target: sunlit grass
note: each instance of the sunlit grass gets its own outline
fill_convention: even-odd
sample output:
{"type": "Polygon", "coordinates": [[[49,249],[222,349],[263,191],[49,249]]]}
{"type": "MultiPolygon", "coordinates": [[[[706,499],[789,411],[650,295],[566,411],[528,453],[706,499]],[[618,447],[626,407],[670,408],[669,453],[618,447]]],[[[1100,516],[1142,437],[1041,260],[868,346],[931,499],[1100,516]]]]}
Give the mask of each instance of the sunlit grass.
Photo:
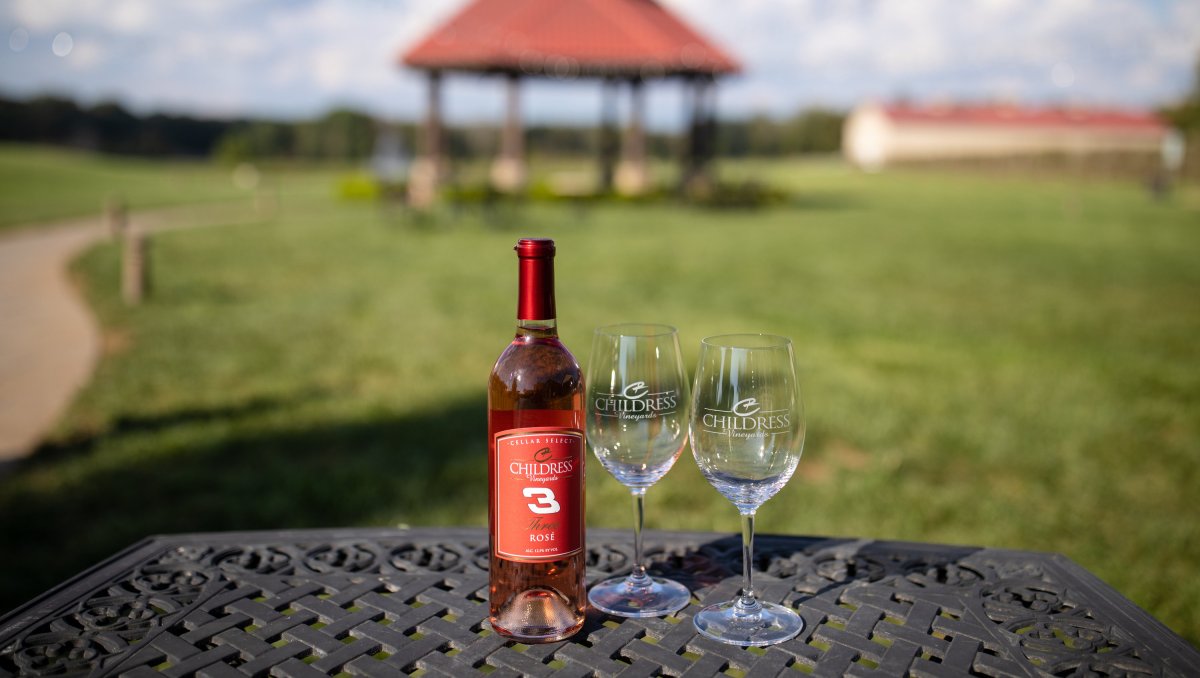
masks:
{"type": "MultiPolygon", "coordinates": [[[[115,202],[134,210],[188,203],[255,199],[258,193],[271,196],[277,189],[267,174],[265,180],[251,181],[243,178],[240,187],[234,179],[233,168],[220,166],[206,160],[180,160],[168,161],[118,157],[104,157],[72,150],[10,144],[1,144],[0,153],[0,231],[35,222],[83,216],[101,216],[108,205],[115,202]]],[[[332,185],[323,189],[332,192],[332,185]]]]}
{"type": "MultiPolygon", "coordinates": [[[[766,330],[795,340],[808,407],[809,439],[796,478],[760,511],[760,531],[954,542],[1066,553],[1193,641],[1200,639],[1200,511],[1193,497],[1200,484],[1200,266],[1200,215],[1193,192],[1156,204],[1135,185],[911,172],[861,176],[836,163],[727,163],[728,177],[763,176],[794,190],[793,204],[759,212],[707,212],[671,205],[465,207],[418,220],[368,203],[336,203],[326,175],[275,175],[285,199],[279,216],[261,223],[155,236],[151,301],[136,310],[121,306],[115,285],[119,253],[110,245],[91,251],[75,267],[107,329],[109,354],[49,446],[0,484],[1,609],[151,532],[334,525],[485,524],[484,385],[493,361],[510,336],[515,306],[515,239],[526,234],[558,239],[558,301],[563,338],[585,364],[593,326],[622,321],[658,321],[678,325],[690,365],[701,337],[721,332],[766,330]]],[[[647,498],[649,528],[736,531],[737,512],[705,483],[687,454],[647,498]]],[[[624,489],[594,464],[588,479],[588,525],[624,528],[631,522],[624,489]]]]}

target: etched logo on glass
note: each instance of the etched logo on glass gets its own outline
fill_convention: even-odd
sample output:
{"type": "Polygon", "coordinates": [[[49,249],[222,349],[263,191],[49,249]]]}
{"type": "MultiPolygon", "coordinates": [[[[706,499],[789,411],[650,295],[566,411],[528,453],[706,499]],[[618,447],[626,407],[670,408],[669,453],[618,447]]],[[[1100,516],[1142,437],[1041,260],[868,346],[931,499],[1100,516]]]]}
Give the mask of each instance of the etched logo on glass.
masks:
{"type": "Polygon", "coordinates": [[[791,427],[791,409],[765,410],[758,402],[756,398],[746,398],[736,402],[729,410],[710,408],[704,408],[700,423],[705,432],[745,438],[762,437],[770,434],[788,432],[791,427]]]}
{"type": "Polygon", "coordinates": [[[627,385],[617,393],[596,393],[594,399],[594,411],[598,416],[630,420],[639,420],[650,419],[674,413],[678,407],[678,392],[674,390],[652,392],[643,381],[636,381],[627,385]]]}

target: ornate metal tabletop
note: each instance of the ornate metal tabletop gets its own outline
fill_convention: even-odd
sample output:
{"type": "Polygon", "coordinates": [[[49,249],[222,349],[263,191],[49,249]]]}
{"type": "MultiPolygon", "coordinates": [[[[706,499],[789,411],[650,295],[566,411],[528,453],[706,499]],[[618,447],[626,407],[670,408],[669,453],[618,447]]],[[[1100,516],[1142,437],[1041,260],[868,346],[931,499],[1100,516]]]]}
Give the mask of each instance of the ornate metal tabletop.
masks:
{"type": "MultiPolygon", "coordinates": [[[[740,583],[740,538],[726,535],[648,532],[652,570],[677,579],[694,591],[692,605],[670,618],[620,619],[590,610],[584,630],[568,641],[531,647],[505,640],[487,627],[487,536],[483,529],[374,529],[205,534],[153,537],[96,566],[0,620],[0,675],[238,676],[403,675],[715,675],[840,675],[989,676],[1200,675],[1200,652],[1084,569],[1059,555],[913,543],[765,536],[756,538],[757,586],[762,598],[794,606],[807,625],[799,638],[765,649],[731,647],[697,636],[689,619],[706,601],[732,598],[740,583]]],[[[627,532],[589,530],[589,583],[630,568],[631,550],[627,532]]]]}

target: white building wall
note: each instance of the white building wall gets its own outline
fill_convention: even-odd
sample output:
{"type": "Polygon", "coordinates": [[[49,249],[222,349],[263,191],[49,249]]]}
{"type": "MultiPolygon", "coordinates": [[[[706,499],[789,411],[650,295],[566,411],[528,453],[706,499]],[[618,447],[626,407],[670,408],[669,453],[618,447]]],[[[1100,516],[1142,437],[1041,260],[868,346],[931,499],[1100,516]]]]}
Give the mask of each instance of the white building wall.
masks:
{"type": "Polygon", "coordinates": [[[1035,125],[1018,123],[1011,125],[954,122],[893,120],[878,104],[858,107],[847,119],[843,135],[843,153],[853,163],[867,170],[876,170],[892,162],[906,161],[985,158],[1057,154],[1082,155],[1097,153],[1128,152],[1158,154],[1167,133],[1166,129],[1148,129],[1086,125],[1035,125]]]}

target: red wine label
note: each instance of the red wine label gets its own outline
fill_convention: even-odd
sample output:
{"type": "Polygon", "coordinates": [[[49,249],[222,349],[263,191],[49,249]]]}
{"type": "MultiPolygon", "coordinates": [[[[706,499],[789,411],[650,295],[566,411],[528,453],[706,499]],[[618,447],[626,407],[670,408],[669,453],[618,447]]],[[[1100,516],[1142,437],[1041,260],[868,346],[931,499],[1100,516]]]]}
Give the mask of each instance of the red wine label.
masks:
{"type": "Polygon", "coordinates": [[[496,464],[494,496],[496,533],[493,542],[498,556],[512,560],[532,562],[560,559],[578,553],[583,547],[583,433],[577,430],[551,427],[508,429],[495,437],[496,464]]]}

